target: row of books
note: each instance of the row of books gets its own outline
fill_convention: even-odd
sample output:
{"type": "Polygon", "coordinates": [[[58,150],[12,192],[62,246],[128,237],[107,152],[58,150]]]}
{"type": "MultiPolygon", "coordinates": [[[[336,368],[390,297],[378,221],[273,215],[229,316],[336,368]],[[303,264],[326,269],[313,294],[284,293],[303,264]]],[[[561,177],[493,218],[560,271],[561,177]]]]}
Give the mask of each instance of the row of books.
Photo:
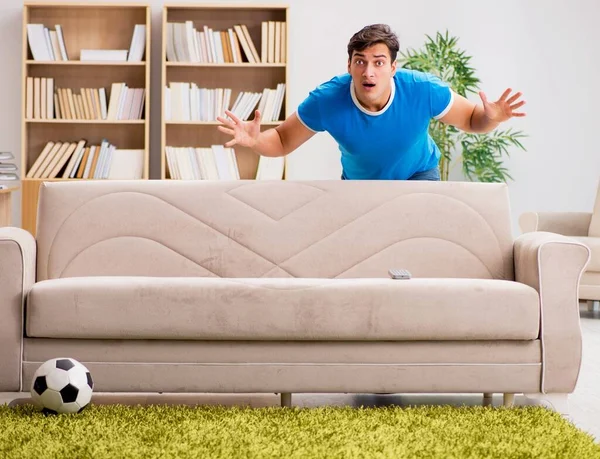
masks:
{"type": "Polygon", "coordinates": [[[246,25],[235,25],[225,31],[215,30],[205,25],[200,31],[195,28],[191,20],[184,23],[167,23],[167,41],[166,46],[167,60],[172,62],[221,63],[261,62],[257,50],[253,43],[246,25]]]}
{"type": "MultiPolygon", "coordinates": [[[[166,147],[166,156],[169,174],[172,179],[187,180],[240,180],[240,175],[234,148],[227,148],[222,145],[212,145],[208,147],[166,147]]],[[[279,180],[283,178],[285,161],[283,157],[270,157],[260,156],[255,180],[279,180]]]]}
{"type": "Polygon", "coordinates": [[[26,178],[53,178],[60,177],[64,178],[103,179],[142,179],[143,169],[144,149],[118,149],[107,141],[103,140],[100,145],[94,145],[86,146],[87,141],[83,139],[76,142],[49,141],[45,146],[27,173],[26,178]]]}
{"type": "Polygon", "coordinates": [[[30,49],[34,60],[51,61],[64,61],[69,60],[61,25],[55,25],[55,30],[50,30],[42,24],[27,24],[27,36],[30,49]]]}
{"type": "Polygon", "coordinates": [[[217,116],[223,116],[225,109],[229,108],[232,91],[232,88],[218,88],[212,89],[204,88],[200,88],[194,83],[188,83],[172,82],[165,90],[164,112],[166,121],[215,121],[217,116]]]}
{"type": "Polygon", "coordinates": [[[165,149],[169,174],[172,179],[189,180],[236,180],[240,178],[238,166],[234,150],[233,148],[227,148],[222,145],[212,145],[208,148],[198,147],[175,147],[167,146],[165,149]]]}
{"type": "Polygon", "coordinates": [[[261,63],[285,63],[287,58],[286,52],[287,44],[287,26],[286,22],[278,21],[263,21],[261,24],[261,63]]]}
{"type": "Polygon", "coordinates": [[[142,119],[145,99],[145,88],[129,88],[126,83],[119,83],[112,83],[106,119],[111,120],[136,119],[142,119]]]}
{"type": "MultiPolygon", "coordinates": [[[[70,60],[68,54],[62,28],[59,24],[55,25],[55,30],[51,30],[43,24],[33,24],[27,24],[27,37],[30,50],[34,60],[41,61],[66,61],[70,60]]],[[[144,55],[146,39],[146,25],[142,24],[136,24],[134,28],[133,34],[129,50],[97,49],[80,49],[80,61],[121,61],[138,62],[142,61],[144,55]]]]}
{"type": "Polygon", "coordinates": [[[111,120],[142,119],[145,99],[145,90],[141,88],[128,88],[125,83],[112,83],[108,106],[105,88],[81,88],[78,95],[72,88],[54,88],[54,78],[38,77],[27,77],[26,84],[26,119],[73,119],[82,120],[105,119],[111,120]]]}
{"type": "Polygon", "coordinates": [[[164,113],[166,121],[214,121],[219,116],[224,116],[224,110],[229,109],[239,118],[246,121],[257,106],[262,116],[263,121],[275,121],[279,120],[285,92],[285,84],[280,82],[275,89],[265,88],[262,93],[258,92],[244,91],[239,92],[233,104],[230,109],[230,103],[232,92],[232,88],[218,88],[214,89],[200,88],[194,83],[172,82],[165,89],[164,113]]]}

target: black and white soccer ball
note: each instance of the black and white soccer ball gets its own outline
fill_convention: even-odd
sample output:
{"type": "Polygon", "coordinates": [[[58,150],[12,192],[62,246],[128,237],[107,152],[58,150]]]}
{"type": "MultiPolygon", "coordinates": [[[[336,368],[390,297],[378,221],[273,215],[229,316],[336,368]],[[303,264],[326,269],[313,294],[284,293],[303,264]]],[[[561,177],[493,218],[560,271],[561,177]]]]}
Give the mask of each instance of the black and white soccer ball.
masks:
{"type": "Polygon", "coordinates": [[[40,366],[35,373],[32,381],[31,394],[34,403],[42,408],[44,412],[56,414],[61,413],[78,413],[90,403],[93,390],[93,381],[90,373],[86,367],[76,360],[69,358],[55,358],[47,361],[40,366]]]}

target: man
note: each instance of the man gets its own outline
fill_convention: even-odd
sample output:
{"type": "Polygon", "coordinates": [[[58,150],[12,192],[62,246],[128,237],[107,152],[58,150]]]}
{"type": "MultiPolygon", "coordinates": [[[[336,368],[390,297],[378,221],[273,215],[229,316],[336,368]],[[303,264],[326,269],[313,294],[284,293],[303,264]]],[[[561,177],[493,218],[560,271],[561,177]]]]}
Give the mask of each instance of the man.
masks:
{"type": "Polygon", "coordinates": [[[467,132],[481,133],[489,132],[508,119],[526,115],[516,111],[526,101],[519,101],[521,93],[512,94],[508,88],[496,102],[489,102],[483,92],[479,93],[483,105],[477,105],[452,91],[448,85],[433,75],[396,67],[396,57],[400,47],[397,37],[386,24],[374,24],[363,28],[350,39],[348,46],[348,74],[337,76],[313,90],[292,115],[276,128],[260,132],[260,114],[257,109],[253,121],[243,122],[230,112],[225,112],[231,119],[217,118],[222,124],[218,129],[234,138],[224,146],[243,145],[264,156],[284,156],[293,151],[313,136],[316,132],[327,131],[339,144],[343,169],[342,179],[440,180],[438,165],[441,153],[428,133],[429,121],[433,118],[467,132]]]}

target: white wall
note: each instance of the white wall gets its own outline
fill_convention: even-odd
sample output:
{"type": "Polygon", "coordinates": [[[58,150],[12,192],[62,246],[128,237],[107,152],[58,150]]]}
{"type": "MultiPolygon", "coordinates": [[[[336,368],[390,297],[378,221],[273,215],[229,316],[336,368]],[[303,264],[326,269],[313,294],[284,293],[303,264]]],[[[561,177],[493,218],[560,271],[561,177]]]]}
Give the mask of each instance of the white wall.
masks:
{"type": "MultiPolygon", "coordinates": [[[[22,30],[22,8],[23,2],[11,0],[0,4],[0,60],[3,64],[0,71],[0,151],[12,151],[20,168],[20,156],[21,134],[20,130],[21,104],[21,58],[22,42],[21,38],[22,30]]],[[[14,226],[20,226],[20,192],[13,193],[13,215],[12,222],[14,226]]],[[[12,186],[15,182],[0,182],[12,186]]]]}
{"type": "MultiPolygon", "coordinates": [[[[507,86],[525,92],[527,117],[509,122],[505,125],[526,131],[529,136],[524,142],[528,152],[516,151],[506,163],[515,181],[509,183],[515,235],[518,231],[515,221],[521,213],[530,210],[591,211],[600,175],[600,155],[596,147],[597,121],[596,113],[600,104],[599,83],[600,30],[597,26],[600,4],[594,0],[506,0],[502,2],[483,2],[479,0],[426,0],[415,2],[393,0],[361,1],[337,0],[287,0],[290,10],[290,56],[289,101],[293,110],[315,86],[337,74],[345,72],[347,59],[346,46],[351,35],[366,24],[385,21],[399,34],[401,49],[421,47],[425,35],[448,29],[452,35],[460,37],[459,45],[473,56],[473,62],[488,98],[497,98],[507,86]]],[[[0,7],[0,60],[3,64],[0,74],[0,135],[0,150],[10,150],[20,155],[21,12],[23,1],[3,0],[0,7]]],[[[289,156],[289,175],[291,179],[337,179],[340,173],[339,156],[335,142],[326,134],[319,134],[289,156]]],[[[154,104],[160,100],[160,61],[162,0],[153,0],[152,65],[152,87],[154,104]]],[[[159,177],[160,124],[158,107],[154,106],[151,124],[151,178],[159,177]]],[[[20,223],[20,205],[15,201],[14,222],[20,223]]],[[[282,3],[268,0],[260,0],[261,4],[282,3]]],[[[241,4],[250,2],[229,0],[241,4]]]]}

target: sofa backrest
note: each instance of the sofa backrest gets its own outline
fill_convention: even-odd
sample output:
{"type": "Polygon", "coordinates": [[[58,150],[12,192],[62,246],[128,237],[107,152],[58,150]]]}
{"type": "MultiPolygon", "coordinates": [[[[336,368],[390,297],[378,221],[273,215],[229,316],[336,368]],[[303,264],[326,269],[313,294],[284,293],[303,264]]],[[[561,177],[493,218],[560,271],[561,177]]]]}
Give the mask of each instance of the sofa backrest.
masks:
{"type": "Polygon", "coordinates": [[[360,277],[387,277],[389,268],[406,268],[416,277],[452,277],[513,279],[513,248],[507,187],[503,184],[409,181],[110,181],[49,182],[42,184],[40,191],[37,232],[38,250],[37,280],[85,276],[177,276],[345,278],[360,277]]]}
{"type": "Polygon", "coordinates": [[[599,184],[596,198],[589,229],[588,235],[591,237],[600,237],[600,184],[599,184]]]}

